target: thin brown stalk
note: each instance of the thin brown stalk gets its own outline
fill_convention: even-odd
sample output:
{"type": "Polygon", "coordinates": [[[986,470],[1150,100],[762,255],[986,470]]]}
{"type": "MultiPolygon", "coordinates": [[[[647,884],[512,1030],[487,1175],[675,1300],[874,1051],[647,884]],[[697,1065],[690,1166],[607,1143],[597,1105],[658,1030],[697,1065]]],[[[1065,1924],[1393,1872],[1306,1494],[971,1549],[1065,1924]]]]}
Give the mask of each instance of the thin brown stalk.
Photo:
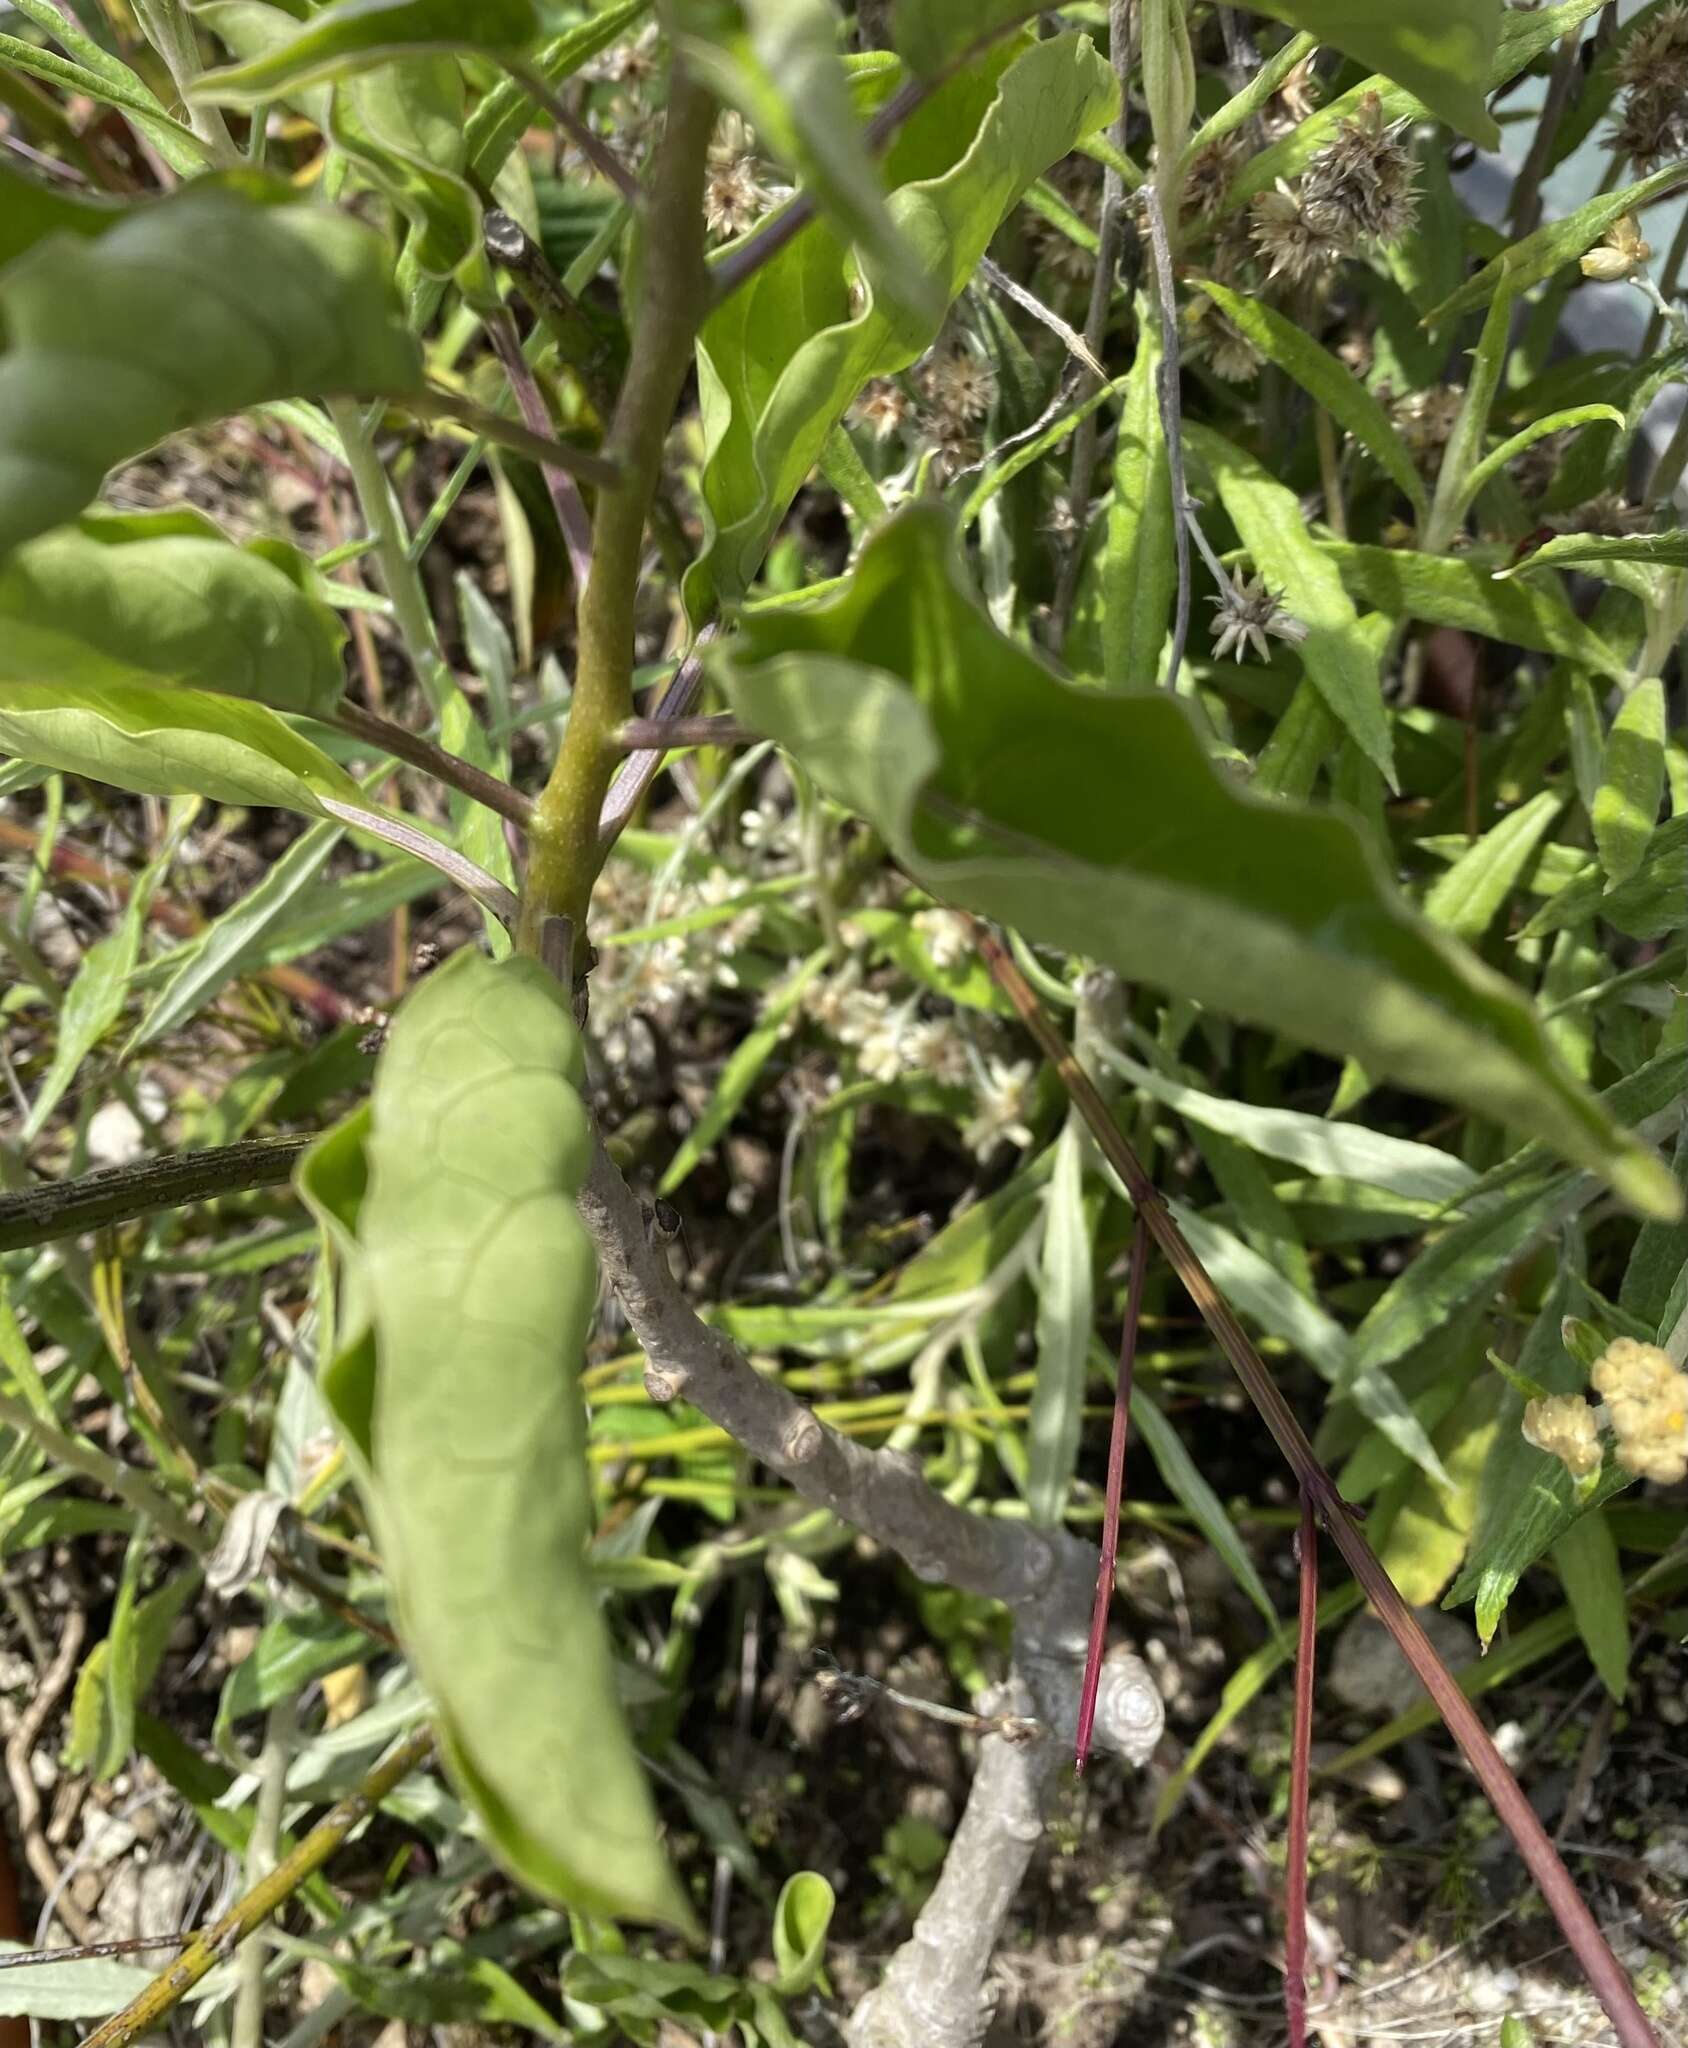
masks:
{"type": "Polygon", "coordinates": [[[1060,1076],[1107,1161],[1114,1169],[1245,1389],[1378,1617],[1390,1631],[1463,1753],[1557,1920],[1624,2048],[1658,2048],[1657,2039],[1622,1968],[1488,1730],[1370,1548],[1259,1353],[1191,1247],[1112,1116],[1095,1084],[1067,1047],[1002,942],[982,925],[975,925],[975,941],[997,983],[1060,1076]]]}
{"type": "MultiPolygon", "coordinates": [[[[507,309],[501,306],[483,315],[485,326],[526,426],[536,434],[549,437],[553,425],[533,371],[526,359],[516,326],[507,309]]],[[[568,472],[551,461],[538,465],[557,517],[577,591],[584,588],[591,570],[591,525],[580,490],[568,472]]]]}
{"type": "Polygon", "coordinates": [[[401,725],[346,699],[326,721],[337,729],[375,747],[482,804],[524,830],[532,816],[532,801],[508,784],[401,725]]]}

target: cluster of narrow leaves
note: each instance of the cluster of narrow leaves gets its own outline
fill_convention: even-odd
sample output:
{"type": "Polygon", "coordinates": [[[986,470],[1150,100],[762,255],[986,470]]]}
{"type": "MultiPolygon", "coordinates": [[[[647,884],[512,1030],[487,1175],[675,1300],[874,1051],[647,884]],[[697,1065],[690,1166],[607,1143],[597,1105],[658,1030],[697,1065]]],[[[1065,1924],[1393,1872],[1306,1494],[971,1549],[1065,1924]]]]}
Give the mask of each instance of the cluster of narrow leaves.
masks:
{"type": "MultiPolygon", "coordinates": [[[[595,1914],[695,1925],[662,1846],[625,1711],[700,1838],[754,1882],[757,1849],[677,1735],[678,1695],[708,1597],[731,1572],[763,1571],[794,1635],[837,1600],[838,1524],[711,1533],[752,1505],[742,1458],[694,1413],[658,1410],[594,1326],[597,1274],[571,1205],[586,1162],[585,1056],[563,997],[533,962],[508,962],[509,821],[458,777],[406,783],[350,712],[387,712],[480,775],[536,783],[567,700],[568,466],[600,454],[642,278],[665,258],[638,235],[638,181],[673,47],[724,104],[705,191],[718,247],[687,414],[652,524],[648,679],[707,625],[710,702],[780,751],[703,748],[621,840],[594,902],[597,1111],[715,1257],[713,1218],[763,1208],[779,1262],[733,1251],[715,1320],[849,1429],[918,1449],[953,1500],[1049,1522],[1096,1507],[1085,1419],[1117,1303],[1129,1208],[1027,1059],[959,912],[1003,924],[1144,1152],[1206,1269],[1274,1356],[1311,1367],[1324,1454],[1409,1600],[1472,1602],[1485,1644],[1531,1568],[1551,1564],[1563,1595],[1484,1670],[1492,1686],[1578,1635],[1614,1697],[1631,1682],[1628,1601],[1676,1594],[1680,1507],[1638,1508],[1615,1455],[1581,1481],[1519,1432],[1526,1399],[1583,1388],[1595,1334],[1687,1349],[1688,778],[1677,649],[1688,614],[1688,554],[1672,510],[1688,439],[1660,432],[1688,371],[1679,245],[1661,266],[1641,238],[1688,173],[1612,139],[1611,175],[1508,238],[1473,217],[1450,173],[1451,130],[1491,147],[1516,93],[1547,92],[1527,175],[1570,178],[1650,67],[1688,62],[1661,3],[1609,34],[1597,0],[1262,4],[1230,39],[1212,9],[1144,0],[1135,68],[1093,17],[895,0],[889,50],[857,48],[829,0],[544,8],[525,0],[204,0],[201,74],[19,0],[22,155],[0,158],[0,741],[32,865],[7,913],[28,1169],[81,1168],[103,1103],[237,1028],[239,1055],[137,1125],[187,1155],[268,1131],[322,1132],[290,1198],[5,1261],[6,1546],[121,1540],[112,1624],[77,1684],[73,1760],[107,1778],[139,1750],[228,1848],[231,1782],[138,1705],[199,1578],[151,1576],[212,1476],[372,1542],[404,1650],[365,1726],[433,1715],[454,1786],[503,1868],[570,1912],[569,2019],[649,2040],[666,2017],[779,2043],[818,1970],[831,1892],[795,1878],[774,1912],[775,1987],[625,1954],[595,1914]],[[325,497],[356,480],[361,537],[136,505],[126,479],[234,419],[325,497]],[[459,952],[400,1006],[375,1066],[357,1001],[303,959],[440,903],[442,876],[481,903],[496,968],[439,912],[459,952]],[[44,880],[117,791],[144,798],[122,904],[62,988],[29,939],[44,880]],[[61,1452],[84,1372],[131,1412],[160,1489],[86,1500],[61,1452]],[[271,808],[309,821],[233,903],[189,909],[203,838],[271,808]],[[456,620],[430,617],[416,564],[457,537],[467,490],[499,534],[504,617],[465,573],[456,620]],[[913,1253],[885,1224],[884,1130],[920,1133],[951,1214],[913,1253]],[[184,1401],[130,1400],[208,1346],[254,1400],[264,1451],[228,1411],[196,1452],[184,1401]],[[1637,347],[1566,353],[1566,314],[1600,288],[1652,322],[1637,347]],[[631,1661],[606,1594],[672,1602],[659,1666],[631,1661]],[[661,1048],[678,1037],[714,1066],[677,1132],[661,1048]],[[495,203],[533,260],[501,269],[482,238],[495,203]],[[285,1300],[295,1353],[264,1357],[257,1313],[285,1300]],[[736,1185],[734,1140],[780,1161],[772,1186],[736,1185]],[[339,1436],[326,1479],[303,1452],[325,1423],[339,1436]],[[337,1027],[313,1046],[278,1003],[337,1027]],[[54,93],[105,111],[81,131],[54,93]]],[[[1170,1413],[1217,1378],[1156,1279],[1132,1404],[1166,1532],[1201,1531],[1271,1632],[1162,1798],[1162,1812],[1287,1652],[1232,1484],[1170,1413]]],[[[228,1681],[217,1734],[377,1655],[367,1634],[272,1603],[259,1658],[228,1681]]],[[[476,2014],[557,2032],[492,1952],[459,1945],[448,1972],[476,2014]]],[[[929,1608],[961,1685],[982,1681],[992,1618],[929,1608]]],[[[374,2011],[403,2006],[386,1949],[341,1978],[374,2011]]],[[[467,1827],[457,1806],[408,1816],[448,1843],[467,1827]]]]}

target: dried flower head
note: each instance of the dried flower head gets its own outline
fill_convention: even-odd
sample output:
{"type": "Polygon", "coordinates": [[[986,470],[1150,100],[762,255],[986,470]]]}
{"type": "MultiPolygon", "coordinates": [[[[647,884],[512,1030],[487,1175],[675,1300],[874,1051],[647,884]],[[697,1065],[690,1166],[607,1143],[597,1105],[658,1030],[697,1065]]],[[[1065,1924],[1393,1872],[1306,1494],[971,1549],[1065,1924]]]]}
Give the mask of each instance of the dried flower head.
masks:
{"type": "Polygon", "coordinates": [[[889,379],[873,379],[866,385],[854,405],[853,414],[856,420],[870,431],[876,440],[883,442],[903,425],[910,411],[910,398],[900,385],[889,379]]]}
{"type": "Polygon", "coordinates": [[[1274,191],[1256,194],[1250,205],[1250,233],[1255,247],[1269,265],[1269,277],[1285,276],[1292,284],[1322,273],[1347,251],[1308,219],[1298,195],[1280,179],[1274,191]]]}
{"type": "Polygon", "coordinates": [[[658,28],[651,22],[637,36],[618,42],[583,68],[583,76],[589,79],[616,84],[637,90],[653,81],[662,70],[658,28]]]}
{"type": "Polygon", "coordinates": [[[1263,359],[1253,343],[1215,302],[1200,294],[1187,301],[1183,315],[1185,351],[1190,360],[1206,362],[1215,375],[1227,382],[1244,382],[1254,377],[1263,359]]]}
{"type": "Polygon", "coordinates": [[[1182,195],[1182,205],[1186,214],[1208,219],[1217,215],[1237,171],[1249,153],[1249,144],[1245,133],[1240,128],[1204,146],[1192,158],[1186,177],[1182,195]]]}
{"type": "Polygon", "coordinates": [[[1642,238],[1636,216],[1626,213],[1608,228],[1600,244],[1583,255],[1579,262],[1582,274],[1598,282],[1609,283],[1627,279],[1644,267],[1652,253],[1650,245],[1642,238]]]}
{"type": "Polygon", "coordinates": [[[1410,229],[1417,215],[1416,162],[1409,140],[1411,121],[1386,122],[1379,94],[1370,91],[1361,98],[1354,117],[1340,123],[1335,137],[1311,158],[1301,184],[1301,207],[1306,220],[1316,232],[1336,244],[1393,243],[1410,229]]]}
{"type": "Polygon", "coordinates": [[[1300,62],[1285,76],[1269,106],[1268,127],[1275,133],[1298,126],[1315,110],[1322,97],[1322,84],[1315,69],[1316,51],[1300,62]]]}
{"type": "Polygon", "coordinates": [[[1524,1439],[1536,1448],[1560,1460],[1574,1477],[1581,1478],[1599,1469],[1603,1460],[1595,1411],[1581,1395],[1569,1394],[1531,1400],[1526,1404],[1521,1429],[1524,1439]]]}
{"type": "Polygon", "coordinates": [[[708,150],[704,194],[705,220],[711,234],[728,241],[748,231],[772,205],[774,194],[764,180],[750,129],[735,111],[725,112],[708,150]]]}
{"type": "Polygon", "coordinates": [[[957,427],[967,427],[985,418],[996,398],[997,382],[993,367],[962,340],[953,340],[930,351],[918,373],[921,390],[934,416],[957,427]]]}
{"type": "Polygon", "coordinates": [[[1611,1343],[1590,1372],[1591,1383],[1604,1398],[1607,1415],[1617,1441],[1617,1460],[1625,1469],[1661,1483],[1674,1483],[1688,1476],[1688,1374],[1677,1369],[1667,1352],[1658,1346],[1620,1337],[1611,1343]]]}
{"type": "Polygon", "coordinates": [[[1262,662],[1270,658],[1267,635],[1295,644],[1306,639],[1307,626],[1282,610],[1280,598],[1268,588],[1262,577],[1256,576],[1234,583],[1211,601],[1217,609],[1212,628],[1215,660],[1222,660],[1231,652],[1240,665],[1246,647],[1262,662]]]}
{"type": "Polygon", "coordinates": [[[1435,385],[1410,394],[1392,406],[1392,418],[1409,451],[1421,467],[1434,468],[1447,444],[1464,403],[1464,392],[1459,387],[1435,385]]]}
{"type": "Polygon", "coordinates": [[[1688,154],[1688,5],[1678,0],[1654,15],[1628,39],[1618,61],[1615,75],[1623,97],[1613,139],[1615,147],[1631,159],[1637,171],[1645,173],[1661,162],[1688,154]]]}

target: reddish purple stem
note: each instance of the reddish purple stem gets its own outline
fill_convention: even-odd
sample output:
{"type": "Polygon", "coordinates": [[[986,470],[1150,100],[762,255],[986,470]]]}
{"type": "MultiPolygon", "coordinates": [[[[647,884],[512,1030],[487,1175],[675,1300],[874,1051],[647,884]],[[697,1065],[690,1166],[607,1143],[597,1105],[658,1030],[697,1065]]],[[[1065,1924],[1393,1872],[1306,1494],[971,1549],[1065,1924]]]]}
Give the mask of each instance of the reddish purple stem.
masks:
{"type": "Polygon", "coordinates": [[[1301,1495],[1301,1519],[1299,1533],[1299,1624],[1295,1682],[1286,1860],[1285,1905],[1285,2004],[1290,2048],[1306,2048],[1307,1993],[1306,1988],[1308,1852],[1308,1815],[1318,1588],[1317,1515],[1312,1496],[1304,1489],[1301,1495]]]}
{"type": "Polygon", "coordinates": [[[1122,1330],[1109,1451],[1099,1572],[1093,1608],[1075,1740],[1075,1771],[1082,1776],[1089,1755],[1117,1558],[1119,1525],[1133,1375],[1149,1236],[1140,1212],[1133,1230],[1124,1325],[1122,1330]]]}

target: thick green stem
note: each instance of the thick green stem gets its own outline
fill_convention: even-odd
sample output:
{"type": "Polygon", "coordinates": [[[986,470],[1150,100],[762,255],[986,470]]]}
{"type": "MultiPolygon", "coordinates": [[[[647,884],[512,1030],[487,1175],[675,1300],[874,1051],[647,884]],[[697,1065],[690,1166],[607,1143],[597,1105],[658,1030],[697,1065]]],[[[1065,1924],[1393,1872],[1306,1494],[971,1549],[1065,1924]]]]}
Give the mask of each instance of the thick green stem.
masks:
{"type": "Polygon", "coordinates": [[[445,700],[440,684],[443,663],[433,622],[416,566],[410,560],[407,538],[392,490],[357,402],[348,398],[329,399],[328,410],[343,447],[366,526],[372,539],[396,625],[408,656],[436,714],[445,700]]]}
{"type": "Polygon", "coordinates": [[[532,820],[530,862],[516,941],[521,950],[537,954],[546,919],[570,919],[577,943],[583,938],[588,900],[600,864],[599,813],[620,759],[619,730],[633,714],[634,617],[646,522],[660,479],[664,442],[690,364],[695,333],[707,307],[709,286],[703,251],[703,177],[713,114],[713,99],[676,64],[643,237],[643,273],[629,363],[606,450],[618,467],[619,482],[599,492],[593,524],[591,566],[577,609],[577,664],[569,719],[561,748],[532,820]]]}
{"type": "Polygon", "coordinates": [[[190,98],[190,91],[202,68],[194,27],[175,0],[137,0],[136,11],[144,32],[165,63],[195,135],[205,144],[218,168],[240,167],[244,160],[228,130],[221,111],[216,106],[190,98]]]}

